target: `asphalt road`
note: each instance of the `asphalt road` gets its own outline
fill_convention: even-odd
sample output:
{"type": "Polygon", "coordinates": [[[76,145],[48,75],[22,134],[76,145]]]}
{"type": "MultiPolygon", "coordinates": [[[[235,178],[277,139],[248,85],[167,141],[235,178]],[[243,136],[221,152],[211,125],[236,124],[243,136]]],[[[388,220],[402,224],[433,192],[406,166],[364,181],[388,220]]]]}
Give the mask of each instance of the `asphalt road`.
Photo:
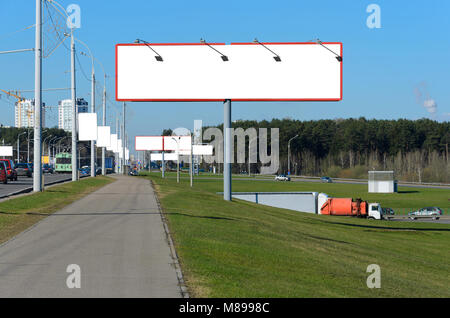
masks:
{"type": "Polygon", "coordinates": [[[113,176],[117,181],[102,188],[41,221],[33,227],[0,246],[0,297],[182,297],[181,290],[176,269],[153,189],[147,179],[124,176],[113,176]],[[67,269],[72,263],[80,267],[80,288],[69,288],[66,282],[77,283],[73,267],[68,274],[67,269]]]}
{"type": "MultiPolygon", "coordinates": [[[[16,192],[31,188],[33,187],[33,178],[23,177],[24,176],[19,176],[17,181],[12,181],[8,180],[8,184],[0,183],[0,198],[16,192]]],[[[70,180],[72,178],[71,174],[44,174],[44,180],[45,184],[49,184],[57,181],[70,180]]]]}

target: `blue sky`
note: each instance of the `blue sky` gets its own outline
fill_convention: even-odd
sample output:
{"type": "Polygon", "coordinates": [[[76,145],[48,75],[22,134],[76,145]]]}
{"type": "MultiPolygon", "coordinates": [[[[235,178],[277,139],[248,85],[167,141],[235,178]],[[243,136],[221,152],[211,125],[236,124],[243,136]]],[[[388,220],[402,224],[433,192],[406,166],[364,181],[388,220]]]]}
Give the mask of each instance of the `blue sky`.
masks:
{"type": "MultiPolygon", "coordinates": [[[[107,83],[108,97],[108,124],[112,124],[121,105],[114,101],[114,44],[132,42],[138,37],[153,42],[198,42],[201,36],[211,42],[247,42],[256,37],[262,41],[306,41],[316,38],[326,41],[341,41],[344,46],[344,99],[339,103],[273,102],[233,103],[233,119],[265,119],[289,117],[302,120],[356,117],[387,119],[405,118],[414,119],[426,117],[442,120],[450,120],[450,50],[449,23],[450,2],[446,0],[420,1],[416,0],[400,1],[363,1],[347,0],[289,1],[243,0],[215,1],[211,0],[171,1],[137,0],[133,1],[79,0],[58,0],[65,7],[74,2],[81,7],[81,29],[76,31],[76,36],[89,45],[96,58],[102,62],[109,77],[107,83]],[[415,87],[426,87],[427,94],[438,103],[436,114],[432,115],[416,100],[415,87]],[[370,29],[365,25],[368,14],[365,9],[372,2],[381,7],[381,29],[370,29]]],[[[181,127],[192,128],[194,119],[202,119],[205,125],[222,123],[223,109],[221,103],[128,103],[128,124],[130,136],[159,134],[163,129],[181,127]]],[[[34,47],[34,29],[10,34],[34,24],[34,0],[3,1],[0,5],[0,51],[34,47]]],[[[0,55],[0,89],[32,89],[34,84],[34,55],[30,53],[0,55]]],[[[70,57],[65,47],[60,46],[54,54],[44,60],[43,69],[44,88],[70,87],[70,57]]],[[[1,93],[0,104],[0,123],[14,126],[14,100],[1,93]]],[[[90,101],[90,85],[78,65],[78,95],[90,101]]],[[[44,92],[43,99],[46,104],[56,106],[58,100],[70,97],[70,91],[44,92]]],[[[78,57],[85,74],[90,75],[90,60],[84,56],[78,57]]],[[[47,122],[56,125],[57,113],[54,108],[48,113],[47,122]]],[[[102,77],[101,67],[96,65],[97,79],[102,77]]],[[[102,102],[97,94],[97,106],[102,102]]],[[[78,45],[79,52],[85,50],[78,45]]]]}

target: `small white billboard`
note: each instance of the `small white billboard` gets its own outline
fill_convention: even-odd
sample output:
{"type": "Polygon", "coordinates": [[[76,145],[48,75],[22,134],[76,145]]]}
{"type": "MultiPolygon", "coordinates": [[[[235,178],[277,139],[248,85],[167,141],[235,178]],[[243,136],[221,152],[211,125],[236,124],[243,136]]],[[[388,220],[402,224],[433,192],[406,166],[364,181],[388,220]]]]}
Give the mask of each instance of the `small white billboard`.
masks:
{"type": "Polygon", "coordinates": [[[193,154],[196,155],[213,155],[213,146],[211,145],[193,145],[193,154]]]}
{"type": "MultiPolygon", "coordinates": [[[[177,161],[178,159],[178,157],[176,153],[164,153],[164,161],[177,161]]],[[[152,153],[151,156],[151,161],[162,161],[162,153],[152,153]]]]}
{"type": "Polygon", "coordinates": [[[108,126],[100,126],[98,127],[97,142],[97,147],[110,147],[111,142],[110,127],[108,126]]]}
{"type": "Polygon", "coordinates": [[[136,136],[135,139],[135,150],[138,151],[162,151],[164,150],[163,145],[163,137],[161,136],[136,136]]]}
{"type": "Polygon", "coordinates": [[[13,155],[13,147],[11,146],[0,146],[0,156],[7,157],[12,157],[13,155]]]}
{"type": "Polygon", "coordinates": [[[95,113],[79,113],[78,115],[78,119],[79,135],[78,140],[83,141],[88,141],[97,140],[97,114],[95,113]]]}
{"type": "Polygon", "coordinates": [[[190,153],[191,145],[191,136],[164,136],[164,145],[163,150],[166,151],[177,151],[177,148],[180,152],[185,151],[189,151],[190,153]],[[178,149],[177,147],[177,143],[179,147],[178,149]]]}
{"type": "Polygon", "coordinates": [[[111,134],[110,150],[116,153],[118,152],[117,149],[117,145],[118,141],[117,134],[111,134]]]}

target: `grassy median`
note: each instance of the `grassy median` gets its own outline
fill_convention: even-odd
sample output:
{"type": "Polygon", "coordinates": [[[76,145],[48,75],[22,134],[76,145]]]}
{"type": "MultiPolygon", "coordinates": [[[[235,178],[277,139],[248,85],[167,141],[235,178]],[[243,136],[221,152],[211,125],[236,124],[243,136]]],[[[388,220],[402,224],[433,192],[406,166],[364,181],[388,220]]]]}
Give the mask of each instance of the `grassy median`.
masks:
{"type": "MultiPolygon", "coordinates": [[[[242,201],[225,202],[215,192],[221,190],[222,181],[197,178],[192,189],[185,178],[179,185],[174,178],[161,179],[157,173],[148,177],[154,181],[164,210],[167,216],[188,286],[193,297],[450,297],[449,259],[450,255],[450,225],[443,224],[378,221],[340,217],[314,215],[269,207],[242,201]],[[369,264],[378,264],[381,268],[381,289],[369,289],[366,284],[367,276],[366,269],[369,264]]],[[[236,179],[233,183],[233,191],[299,191],[316,186],[329,187],[329,194],[341,193],[350,196],[354,185],[336,185],[301,183],[252,182],[236,179]]],[[[431,200],[443,200],[447,193],[439,191],[431,200]]],[[[397,201],[385,195],[384,200],[393,204],[397,201]]],[[[412,198],[419,193],[405,193],[405,196],[412,198]]]]}
{"type": "Polygon", "coordinates": [[[0,243],[4,242],[28,228],[46,216],[60,209],[113,181],[114,179],[102,176],[94,178],[86,178],[76,182],[71,182],[51,187],[41,193],[26,195],[0,202],[0,243]]]}

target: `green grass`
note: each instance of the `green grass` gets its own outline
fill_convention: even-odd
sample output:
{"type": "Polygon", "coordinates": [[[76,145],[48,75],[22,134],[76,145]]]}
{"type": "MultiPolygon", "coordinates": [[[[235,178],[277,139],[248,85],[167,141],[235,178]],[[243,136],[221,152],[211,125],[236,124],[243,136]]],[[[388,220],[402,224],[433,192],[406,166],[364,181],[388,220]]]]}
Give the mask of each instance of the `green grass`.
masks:
{"type": "MultiPolygon", "coordinates": [[[[155,184],[164,210],[167,215],[188,287],[194,297],[449,297],[450,226],[445,224],[374,221],[342,217],[320,216],[269,207],[241,201],[224,202],[221,196],[214,194],[222,189],[222,181],[196,178],[193,190],[185,177],[179,185],[174,178],[161,179],[157,173],[150,175],[155,184]],[[369,264],[378,264],[381,268],[381,289],[369,289],[366,285],[367,276],[366,269],[369,264]]],[[[357,185],[296,183],[254,182],[235,180],[233,184],[233,191],[296,191],[325,189],[326,194],[352,196],[354,189],[363,198],[387,203],[391,206],[409,204],[421,205],[444,203],[447,195],[439,190],[420,189],[418,193],[403,193],[391,195],[368,195],[357,185]]]]}
{"type": "Polygon", "coordinates": [[[113,181],[110,177],[99,176],[95,178],[86,178],[76,182],[67,183],[49,188],[43,192],[26,195],[0,202],[0,243],[5,241],[16,235],[43,218],[47,215],[53,213],[88,194],[113,181]]]}

